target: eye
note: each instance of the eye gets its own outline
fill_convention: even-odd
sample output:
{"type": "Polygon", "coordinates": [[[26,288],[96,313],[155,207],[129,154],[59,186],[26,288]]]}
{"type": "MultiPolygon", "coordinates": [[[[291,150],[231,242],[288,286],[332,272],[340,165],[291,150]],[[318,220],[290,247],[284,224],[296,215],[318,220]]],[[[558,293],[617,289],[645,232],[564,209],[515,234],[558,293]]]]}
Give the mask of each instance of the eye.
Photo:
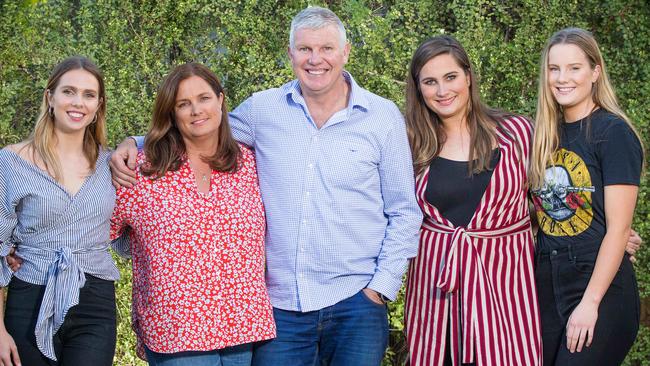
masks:
{"type": "Polygon", "coordinates": [[[298,50],[300,52],[307,52],[308,50],[308,48],[306,47],[299,47],[298,50]]]}
{"type": "Polygon", "coordinates": [[[421,81],[422,84],[427,86],[431,86],[436,84],[435,80],[431,79],[426,79],[421,81]]]}
{"type": "Polygon", "coordinates": [[[199,99],[202,101],[207,101],[213,98],[210,97],[212,96],[206,95],[204,96],[203,96],[199,99]]]}
{"type": "Polygon", "coordinates": [[[84,96],[89,99],[94,99],[96,98],[96,94],[94,93],[85,93],[84,96]]]}
{"type": "Polygon", "coordinates": [[[327,51],[328,52],[333,50],[333,47],[329,46],[325,46],[324,48],[323,46],[324,51],[327,51]]]}
{"type": "Polygon", "coordinates": [[[456,79],[457,75],[453,74],[454,75],[448,75],[446,78],[446,80],[451,81],[456,79]]]}
{"type": "Polygon", "coordinates": [[[186,107],[190,104],[188,102],[184,101],[179,103],[176,106],[177,109],[181,109],[186,107]]]}
{"type": "Polygon", "coordinates": [[[74,95],[74,92],[70,89],[65,89],[61,91],[65,95],[69,95],[67,96],[74,95]]]}

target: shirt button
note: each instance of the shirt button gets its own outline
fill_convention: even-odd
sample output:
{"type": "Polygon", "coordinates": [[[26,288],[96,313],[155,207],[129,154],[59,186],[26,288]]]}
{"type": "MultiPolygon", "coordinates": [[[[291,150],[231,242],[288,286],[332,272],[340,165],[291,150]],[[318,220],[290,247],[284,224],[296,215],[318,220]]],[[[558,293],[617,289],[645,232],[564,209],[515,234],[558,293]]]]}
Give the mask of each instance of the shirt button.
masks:
{"type": "Polygon", "coordinates": [[[555,256],[556,254],[557,256],[557,250],[552,250],[551,255],[555,256]]]}
{"type": "Polygon", "coordinates": [[[303,252],[305,251],[305,248],[304,247],[300,247],[300,251],[303,252]]]}
{"type": "Polygon", "coordinates": [[[313,164],[311,163],[309,163],[308,166],[308,168],[313,168],[313,164]]]}
{"type": "Polygon", "coordinates": [[[301,272],[299,275],[300,278],[303,278],[304,276],[301,272]]]}
{"type": "Polygon", "coordinates": [[[307,220],[305,219],[303,219],[302,222],[303,224],[307,224],[307,220]]]}
{"type": "Polygon", "coordinates": [[[306,193],[306,196],[310,196],[311,194],[308,190],[306,193]]]}

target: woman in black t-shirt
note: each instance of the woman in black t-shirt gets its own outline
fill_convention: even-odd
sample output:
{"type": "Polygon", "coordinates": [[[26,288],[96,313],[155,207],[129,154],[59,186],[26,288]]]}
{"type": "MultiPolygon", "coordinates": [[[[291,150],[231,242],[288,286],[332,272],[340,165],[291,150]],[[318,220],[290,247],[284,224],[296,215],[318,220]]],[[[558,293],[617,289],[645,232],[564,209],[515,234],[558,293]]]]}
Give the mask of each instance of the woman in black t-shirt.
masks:
{"type": "Polygon", "coordinates": [[[639,296],[633,269],[625,250],[635,207],[642,168],[643,150],[638,134],[618,104],[606,72],[604,62],[595,40],[589,32],[575,27],[559,31],[552,36],[542,54],[536,122],[529,178],[539,226],[538,237],[536,279],[542,322],[544,361],[545,365],[620,365],[633,344],[639,328],[639,296]]]}

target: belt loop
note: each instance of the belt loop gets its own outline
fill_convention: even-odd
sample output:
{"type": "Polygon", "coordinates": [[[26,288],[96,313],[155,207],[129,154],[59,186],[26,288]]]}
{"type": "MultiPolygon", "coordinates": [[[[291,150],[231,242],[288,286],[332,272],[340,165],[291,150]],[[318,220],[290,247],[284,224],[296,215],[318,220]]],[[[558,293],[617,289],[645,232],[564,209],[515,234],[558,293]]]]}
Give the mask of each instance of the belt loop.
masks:
{"type": "Polygon", "coordinates": [[[569,243],[568,246],[568,255],[571,262],[575,264],[576,260],[576,259],[573,252],[573,247],[571,243],[569,243]]]}

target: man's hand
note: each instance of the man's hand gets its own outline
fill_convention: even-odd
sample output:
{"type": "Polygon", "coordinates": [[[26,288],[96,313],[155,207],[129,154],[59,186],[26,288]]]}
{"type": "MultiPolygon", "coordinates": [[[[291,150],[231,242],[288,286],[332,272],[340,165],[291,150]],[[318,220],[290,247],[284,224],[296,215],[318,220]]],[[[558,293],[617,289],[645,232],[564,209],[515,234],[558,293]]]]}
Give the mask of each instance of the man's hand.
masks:
{"type": "Polygon", "coordinates": [[[626,247],[626,251],[630,256],[630,261],[634,263],[636,261],[635,254],[642,244],[642,240],[641,238],[635,230],[631,229],[630,232],[630,236],[627,243],[626,247]]]}
{"type": "Polygon", "coordinates": [[[384,305],[385,303],[380,296],[378,292],[369,288],[364,288],[362,291],[367,298],[378,305],[384,305]]]}
{"type": "Polygon", "coordinates": [[[126,138],[123,142],[119,144],[113,153],[109,162],[111,168],[113,185],[117,188],[121,186],[126,187],[132,187],[136,182],[135,167],[136,169],[137,147],[133,138],[126,138]]]}

